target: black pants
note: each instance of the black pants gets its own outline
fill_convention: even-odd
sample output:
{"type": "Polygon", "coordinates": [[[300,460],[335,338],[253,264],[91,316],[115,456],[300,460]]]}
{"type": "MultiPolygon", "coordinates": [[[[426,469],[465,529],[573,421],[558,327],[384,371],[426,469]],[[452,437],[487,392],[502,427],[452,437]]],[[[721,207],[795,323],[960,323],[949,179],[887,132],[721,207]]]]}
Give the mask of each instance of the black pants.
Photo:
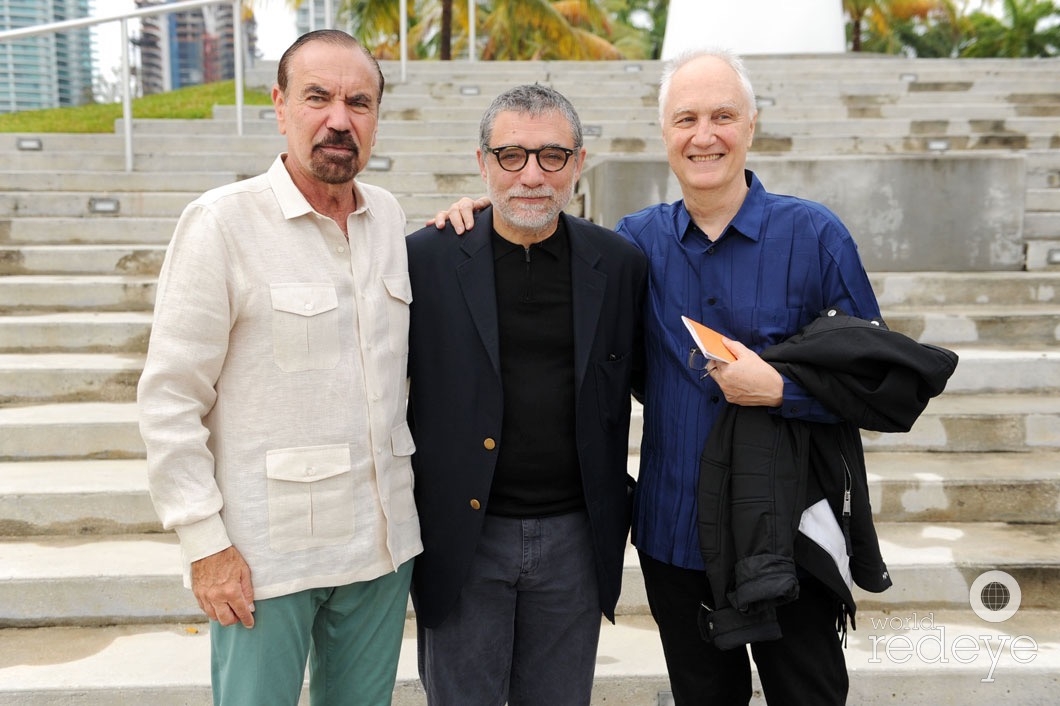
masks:
{"type": "MultiPolygon", "coordinates": [[[[702,640],[698,629],[697,618],[700,602],[711,593],[704,572],[685,569],[657,561],[641,553],[640,560],[650,609],[659,629],[675,706],[747,706],[752,693],[750,661],[746,649],[720,650],[702,640]]],[[[839,603],[835,595],[816,579],[801,576],[799,599],[776,609],[783,636],[781,640],[753,643],[750,647],[768,703],[772,706],[842,706],[846,702],[848,679],[842,646],[836,627],[839,603]]]]}

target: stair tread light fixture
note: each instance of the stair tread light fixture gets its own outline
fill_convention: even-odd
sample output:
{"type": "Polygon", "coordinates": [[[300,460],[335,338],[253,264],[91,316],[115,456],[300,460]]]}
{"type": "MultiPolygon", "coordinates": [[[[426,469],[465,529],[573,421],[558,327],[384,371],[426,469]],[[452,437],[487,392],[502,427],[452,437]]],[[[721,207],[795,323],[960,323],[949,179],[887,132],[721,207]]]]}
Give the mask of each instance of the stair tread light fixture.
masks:
{"type": "Polygon", "coordinates": [[[111,197],[93,197],[89,199],[88,207],[89,213],[100,214],[117,214],[120,210],[120,203],[119,199],[111,197]]]}
{"type": "Polygon", "coordinates": [[[390,157],[384,156],[370,156],[366,168],[371,171],[390,171],[392,166],[392,161],[390,157]]]}

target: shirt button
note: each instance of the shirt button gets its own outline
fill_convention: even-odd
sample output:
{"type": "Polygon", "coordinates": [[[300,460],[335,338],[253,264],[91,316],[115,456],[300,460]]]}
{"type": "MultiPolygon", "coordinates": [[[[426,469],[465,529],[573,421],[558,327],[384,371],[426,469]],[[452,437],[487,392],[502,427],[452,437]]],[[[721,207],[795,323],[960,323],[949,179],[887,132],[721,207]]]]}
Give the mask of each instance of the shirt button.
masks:
{"type": "Polygon", "coordinates": [[[304,309],[307,311],[311,311],[314,307],[315,306],[311,303],[308,303],[304,304],[304,309]]]}
{"type": "Polygon", "coordinates": [[[470,507],[474,510],[478,510],[481,508],[481,504],[479,500],[472,498],[469,503],[470,507]]]}
{"type": "Polygon", "coordinates": [[[714,297],[710,297],[709,299],[708,297],[707,303],[710,305],[715,305],[717,301],[718,300],[714,297]]]}
{"type": "Polygon", "coordinates": [[[314,476],[316,471],[314,467],[311,466],[306,468],[305,472],[307,476],[314,476]]]}
{"type": "Polygon", "coordinates": [[[345,248],[342,246],[338,246],[337,248],[337,252],[339,253],[343,253],[345,252],[345,248]]]}
{"type": "Polygon", "coordinates": [[[486,450],[494,450],[496,447],[496,443],[494,439],[488,437],[484,440],[483,445],[486,450]]]}
{"type": "Polygon", "coordinates": [[[718,403],[719,401],[719,396],[715,395],[712,395],[710,399],[712,403],[718,403]]]}

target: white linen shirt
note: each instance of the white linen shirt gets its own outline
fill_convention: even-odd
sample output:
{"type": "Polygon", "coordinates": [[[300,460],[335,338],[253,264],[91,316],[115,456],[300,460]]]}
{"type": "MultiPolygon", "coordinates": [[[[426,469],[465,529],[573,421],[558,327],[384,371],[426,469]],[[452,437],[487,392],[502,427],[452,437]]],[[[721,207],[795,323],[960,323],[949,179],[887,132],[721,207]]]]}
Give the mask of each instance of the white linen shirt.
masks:
{"type": "Polygon", "coordinates": [[[407,337],[411,293],[404,240],[405,216],[393,195],[375,186],[355,183],[358,208],[347,220],[349,243],[335,222],[314,211],[287,173],[281,153],[266,174],[205,192],[184,210],[171,241],[159,280],[149,349],[138,391],[141,433],[146,444],[150,493],[164,527],[176,530],[182,550],[185,585],[190,586],[190,563],[234,545],[249,564],[256,600],[366,580],[389,573],[421,551],[410,458],[415,446],[405,420],[407,337]]]}

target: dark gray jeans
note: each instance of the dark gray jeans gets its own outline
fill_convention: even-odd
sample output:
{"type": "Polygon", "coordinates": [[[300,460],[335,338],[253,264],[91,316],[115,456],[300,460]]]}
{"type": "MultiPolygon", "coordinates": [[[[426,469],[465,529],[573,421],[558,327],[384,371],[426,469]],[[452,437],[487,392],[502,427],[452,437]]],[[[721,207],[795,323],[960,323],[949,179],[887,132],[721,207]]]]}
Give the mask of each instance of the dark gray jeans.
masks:
{"type": "Polygon", "coordinates": [[[601,620],[588,517],[582,512],[553,517],[523,520],[486,515],[478,549],[455,609],[437,629],[419,628],[418,643],[420,673],[430,706],[558,706],[589,706],[601,620]]]}

